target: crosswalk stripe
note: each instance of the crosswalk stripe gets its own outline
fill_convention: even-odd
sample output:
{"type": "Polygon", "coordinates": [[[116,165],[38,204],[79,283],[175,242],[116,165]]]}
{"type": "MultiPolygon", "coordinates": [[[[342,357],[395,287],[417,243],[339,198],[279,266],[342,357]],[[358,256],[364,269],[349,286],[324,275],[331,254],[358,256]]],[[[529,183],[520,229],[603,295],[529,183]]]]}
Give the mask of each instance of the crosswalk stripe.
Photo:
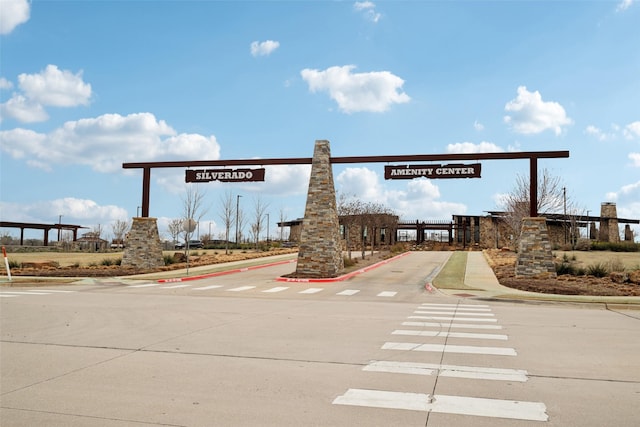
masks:
{"type": "Polygon", "coordinates": [[[160,283],[148,283],[148,284],[130,285],[128,285],[128,287],[133,288],[140,288],[155,287],[160,286],[160,283]]]}
{"type": "Polygon", "coordinates": [[[356,294],[360,292],[360,290],[346,289],[336,294],[336,295],[340,295],[351,296],[356,294]]]}
{"type": "Polygon", "coordinates": [[[4,294],[0,294],[0,297],[16,297],[19,295],[12,295],[4,294]]]}
{"type": "Polygon", "coordinates": [[[547,421],[546,406],[540,402],[532,402],[440,395],[430,395],[426,394],[360,389],[349,389],[346,393],[334,399],[333,404],[394,409],[401,409],[430,412],[487,417],[492,417],[521,420],[538,421],[547,421]]]}
{"type": "Polygon", "coordinates": [[[495,315],[491,313],[465,313],[453,311],[446,312],[436,311],[427,311],[417,310],[413,312],[416,314],[424,314],[447,315],[458,316],[462,315],[475,316],[481,316],[492,317],[495,315]]]}
{"type": "Polygon", "coordinates": [[[502,340],[506,340],[508,339],[507,335],[501,334],[466,333],[452,332],[435,331],[413,330],[396,330],[392,332],[393,335],[416,336],[441,337],[458,338],[483,339],[502,340]]]}
{"type": "Polygon", "coordinates": [[[268,289],[261,292],[268,293],[275,293],[283,291],[289,289],[289,287],[276,287],[269,289],[268,289]]]}
{"type": "Polygon", "coordinates": [[[41,292],[58,293],[75,293],[78,291],[64,290],[58,290],[42,289],[38,289],[37,292],[41,292]]]}
{"type": "Polygon", "coordinates": [[[297,293],[304,294],[312,294],[320,292],[324,289],[322,288],[311,288],[304,290],[297,293]]]}
{"type": "Polygon", "coordinates": [[[381,297],[394,297],[397,293],[398,292],[390,291],[383,291],[385,292],[381,292],[376,296],[381,297]]]}
{"type": "Polygon", "coordinates": [[[50,293],[35,291],[3,291],[2,294],[17,295],[50,295],[50,293]]]}
{"type": "Polygon", "coordinates": [[[497,322],[497,319],[475,318],[460,317],[456,316],[451,317],[429,316],[409,316],[408,318],[416,319],[433,320],[441,320],[446,321],[444,320],[454,321],[452,320],[460,321],[483,322],[497,322]]]}
{"type": "Polygon", "coordinates": [[[463,308],[454,306],[450,306],[445,307],[433,305],[427,305],[423,304],[417,308],[420,309],[431,310],[450,311],[455,310],[458,312],[466,311],[464,312],[489,312],[492,310],[489,308],[469,308],[471,307],[463,308]]]}
{"type": "Polygon", "coordinates": [[[442,304],[428,303],[424,303],[420,305],[423,306],[442,307],[463,308],[469,309],[484,308],[489,308],[489,305],[479,304],[442,304]]]}
{"type": "Polygon", "coordinates": [[[227,291],[236,292],[240,292],[252,289],[253,289],[257,286],[242,286],[240,287],[232,288],[227,290],[227,291]]]}
{"type": "MultiPolygon", "coordinates": [[[[489,325],[483,324],[479,325],[475,324],[466,324],[456,323],[448,322],[450,323],[427,322],[403,322],[401,326],[427,327],[452,328],[479,329],[501,330],[503,326],[497,325],[489,325]]],[[[410,316],[410,318],[422,317],[420,316],[410,316]]]]}
{"type": "Polygon", "coordinates": [[[209,285],[211,286],[206,286],[202,287],[192,288],[195,290],[207,290],[221,288],[224,286],[220,285],[209,285]]]}
{"type": "Polygon", "coordinates": [[[181,284],[179,285],[175,285],[163,287],[160,288],[162,289],[173,289],[189,287],[192,285],[185,284],[181,284]]]}
{"type": "Polygon", "coordinates": [[[470,379],[522,382],[528,381],[528,372],[523,370],[465,366],[433,364],[410,362],[386,361],[375,361],[370,363],[362,369],[365,371],[395,373],[430,376],[435,374],[439,376],[470,379]]]}
{"type": "Polygon", "coordinates": [[[387,342],[380,348],[382,349],[408,351],[438,352],[445,353],[481,354],[488,355],[493,355],[516,356],[517,354],[513,348],[497,347],[467,346],[461,346],[445,344],[433,344],[407,343],[387,342]]]}

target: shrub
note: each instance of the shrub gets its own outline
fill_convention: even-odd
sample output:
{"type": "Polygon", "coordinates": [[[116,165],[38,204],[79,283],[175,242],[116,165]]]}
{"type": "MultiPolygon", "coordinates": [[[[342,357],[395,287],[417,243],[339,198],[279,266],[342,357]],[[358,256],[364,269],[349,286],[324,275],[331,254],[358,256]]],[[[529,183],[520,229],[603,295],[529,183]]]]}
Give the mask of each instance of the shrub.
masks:
{"type": "Polygon", "coordinates": [[[587,274],[596,277],[604,277],[608,275],[609,271],[608,266],[604,263],[598,263],[590,265],[587,268],[587,274]]]}
{"type": "Polygon", "coordinates": [[[632,242],[598,242],[594,241],[591,245],[592,250],[604,251],[623,252],[640,252],[640,245],[632,242]]]}
{"type": "Polygon", "coordinates": [[[343,257],[344,263],[344,267],[346,268],[354,266],[356,264],[356,260],[347,257],[343,257]]]}
{"type": "Polygon", "coordinates": [[[163,258],[165,266],[170,265],[174,263],[175,263],[175,259],[174,259],[173,255],[163,255],[163,258]]]}
{"type": "Polygon", "coordinates": [[[591,250],[592,246],[591,244],[591,240],[582,238],[583,239],[578,239],[575,246],[575,250],[582,251],[587,251],[591,250]]]}
{"type": "Polygon", "coordinates": [[[612,272],[624,272],[626,269],[624,264],[621,260],[617,259],[614,259],[609,261],[609,271],[612,272]]]}
{"type": "Polygon", "coordinates": [[[13,260],[9,260],[9,267],[10,269],[21,268],[21,263],[17,261],[13,260]]]}
{"type": "Polygon", "coordinates": [[[113,260],[109,258],[106,258],[101,261],[101,265],[106,266],[110,266],[114,264],[114,260],[113,260]]]}
{"type": "Polygon", "coordinates": [[[570,263],[568,262],[560,262],[562,263],[557,263],[555,264],[555,268],[557,275],[576,275],[576,270],[574,266],[570,263]]]}

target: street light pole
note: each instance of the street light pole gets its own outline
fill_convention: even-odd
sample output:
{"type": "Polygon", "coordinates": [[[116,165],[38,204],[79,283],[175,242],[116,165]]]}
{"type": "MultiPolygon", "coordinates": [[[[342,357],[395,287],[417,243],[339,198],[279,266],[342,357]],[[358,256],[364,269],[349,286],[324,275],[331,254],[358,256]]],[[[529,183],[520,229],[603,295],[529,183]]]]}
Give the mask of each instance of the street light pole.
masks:
{"type": "Polygon", "coordinates": [[[61,237],[61,220],[62,216],[60,213],[59,217],[58,226],[58,239],[57,237],[58,243],[60,243],[61,237]]]}
{"type": "Polygon", "coordinates": [[[241,195],[237,195],[236,212],[236,237],[235,242],[236,240],[236,246],[238,245],[239,235],[239,201],[240,197],[243,197],[241,195]]]}
{"type": "Polygon", "coordinates": [[[267,218],[267,235],[266,240],[268,244],[269,241],[269,227],[270,217],[269,213],[266,214],[267,218]]]}

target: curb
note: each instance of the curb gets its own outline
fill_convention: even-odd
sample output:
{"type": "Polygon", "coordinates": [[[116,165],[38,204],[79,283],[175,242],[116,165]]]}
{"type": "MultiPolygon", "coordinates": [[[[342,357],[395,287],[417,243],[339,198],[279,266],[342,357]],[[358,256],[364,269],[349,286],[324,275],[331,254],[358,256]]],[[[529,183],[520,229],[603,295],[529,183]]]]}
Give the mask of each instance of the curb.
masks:
{"type": "Polygon", "coordinates": [[[279,277],[274,280],[282,282],[311,283],[327,283],[343,281],[362,273],[364,273],[383,265],[410,254],[410,252],[405,252],[394,257],[384,260],[361,269],[344,275],[333,278],[295,278],[279,277]]]}

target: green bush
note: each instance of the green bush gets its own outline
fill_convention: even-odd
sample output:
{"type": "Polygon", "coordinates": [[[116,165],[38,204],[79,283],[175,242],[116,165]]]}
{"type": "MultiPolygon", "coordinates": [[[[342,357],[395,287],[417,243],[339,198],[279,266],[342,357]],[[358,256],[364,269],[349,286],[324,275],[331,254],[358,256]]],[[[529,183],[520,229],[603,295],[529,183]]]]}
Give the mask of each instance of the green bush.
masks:
{"type": "Polygon", "coordinates": [[[102,266],[109,266],[114,265],[114,260],[113,260],[109,258],[106,258],[102,260],[101,263],[102,266]]]}
{"type": "Polygon", "coordinates": [[[594,241],[591,245],[591,249],[597,251],[602,251],[625,252],[640,252],[640,244],[635,243],[631,242],[600,242],[594,241]]]}
{"type": "Polygon", "coordinates": [[[174,259],[173,255],[163,255],[163,258],[165,266],[170,265],[175,263],[175,259],[174,259]]]}
{"type": "Polygon", "coordinates": [[[17,261],[13,260],[9,260],[9,267],[10,269],[21,268],[21,263],[17,261]]]}
{"type": "Polygon", "coordinates": [[[576,269],[571,263],[567,262],[563,262],[559,263],[555,263],[555,268],[557,275],[576,275],[576,269]]]}
{"type": "Polygon", "coordinates": [[[606,263],[598,263],[590,265],[589,265],[586,270],[587,274],[596,277],[604,277],[608,275],[609,273],[609,269],[606,263]]]}

